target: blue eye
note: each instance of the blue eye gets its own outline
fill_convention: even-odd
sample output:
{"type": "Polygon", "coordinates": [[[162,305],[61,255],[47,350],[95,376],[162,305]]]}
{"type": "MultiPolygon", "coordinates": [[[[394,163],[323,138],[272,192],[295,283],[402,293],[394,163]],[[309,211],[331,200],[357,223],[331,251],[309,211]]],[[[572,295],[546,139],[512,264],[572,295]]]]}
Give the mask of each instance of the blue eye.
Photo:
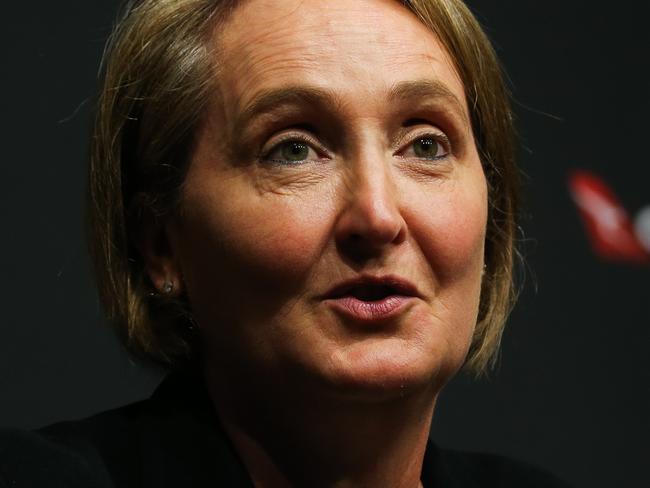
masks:
{"type": "Polygon", "coordinates": [[[277,144],[264,158],[265,160],[283,164],[297,164],[316,159],[318,158],[318,156],[313,148],[308,144],[299,140],[289,140],[277,144]]]}

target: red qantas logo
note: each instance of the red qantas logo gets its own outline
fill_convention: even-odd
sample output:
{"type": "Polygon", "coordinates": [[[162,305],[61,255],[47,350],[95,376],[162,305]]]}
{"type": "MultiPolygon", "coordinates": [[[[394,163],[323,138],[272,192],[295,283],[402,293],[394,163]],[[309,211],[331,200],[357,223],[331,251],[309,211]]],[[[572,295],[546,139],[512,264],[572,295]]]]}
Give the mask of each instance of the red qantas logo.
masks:
{"type": "Polygon", "coordinates": [[[603,180],[591,172],[580,170],[572,173],[569,178],[569,185],[572,196],[580,211],[581,216],[589,236],[593,250],[601,258],[612,261],[620,261],[644,264],[650,264],[650,205],[639,211],[633,221],[613,192],[603,180]]]}

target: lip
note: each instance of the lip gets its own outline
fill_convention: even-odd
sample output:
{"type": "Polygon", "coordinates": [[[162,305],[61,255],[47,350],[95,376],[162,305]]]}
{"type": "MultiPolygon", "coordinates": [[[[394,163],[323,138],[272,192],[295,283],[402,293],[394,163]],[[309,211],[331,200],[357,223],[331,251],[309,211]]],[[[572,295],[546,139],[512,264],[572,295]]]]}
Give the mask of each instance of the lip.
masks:
{"type": "Polygon", "coordinates": [[[336,311],[347,317],[356,321],[365,323],[382,322],[399,316],[411,302],[420,296],[416,287],[408,281],[393,275],[376,277],[372,276],[363,276],[342,282],[333,287],[321,298],[336,311]],[[355,287],[366,285],[386,286],[392,288],[395,292],[378,300],[363,300],[351,295],[350,291],[355,287]]]}
{"type": "Polygon", "coordinates": [[[385,286],[395,289],[397,296],[412,297],[419,297],[420,295],[416,286],[410,282],[398,276],[393,275],[377,276],[363,275],[356,278],[346,280],[332,287],[322,298],[329,299],[339,298],[345,296],[355,287],[366,285],[385,286]]]}

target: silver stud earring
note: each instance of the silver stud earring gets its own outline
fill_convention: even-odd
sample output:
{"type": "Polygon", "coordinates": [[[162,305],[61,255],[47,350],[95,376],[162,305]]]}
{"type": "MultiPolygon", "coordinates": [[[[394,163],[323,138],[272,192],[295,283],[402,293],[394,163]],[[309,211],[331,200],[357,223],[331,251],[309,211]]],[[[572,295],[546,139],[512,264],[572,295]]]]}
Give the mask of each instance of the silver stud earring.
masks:
{"type": "Polygon", "coordinates": [[[173,281],[165,281],[162,288],[162,293],[166,295],[168,295],[172,292],[174,288],[174,284],[173,281]]]}
{"type": "Polygon", "coordinates": [[[198,325],[193,318],[192,315],[188,314],[188,319],[187,328],[189,332],[194,333],[198,331],[198,325]]]}

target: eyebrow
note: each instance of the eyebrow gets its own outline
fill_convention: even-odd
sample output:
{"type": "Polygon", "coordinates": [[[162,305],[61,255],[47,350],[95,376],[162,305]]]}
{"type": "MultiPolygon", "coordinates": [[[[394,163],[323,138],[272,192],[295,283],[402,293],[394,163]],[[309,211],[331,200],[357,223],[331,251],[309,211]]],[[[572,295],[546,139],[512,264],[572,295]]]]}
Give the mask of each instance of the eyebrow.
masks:
{"type": "MultiPolygon", "coordinates": [[[[254,97],[252,101],[247,104],[236,119],[234,126],[236,134],[250,123],[250,121],[262,115],[267,114],[285,106],[298,106],[303,105],[321,107],[328,107],[339,106],[344,103],[340,95],[336,91],[317,87],[297,85],[264,91],[254,97]]],[[[452,104],[454,113],[455,111],[467,125],[468,119],[465,106],[453,92],[443,83],[437,80],[424,79],[422,80],[406,81],[395,84],[390,89],[388,95],[388,102],[393,103],[415,98],[423,98],[443,100],[452,104]]]]}
{"type": "Polygon", "coordinates": [[[462,119],[465,124],[469,125],[469,120],[465,104],[443,83],[437,80],[426,79],[410,81],[401,82],[393,86],[390,90],[388,98],[390,102],[394,102],[416,98],[421,99],[434,99],[443,100],[450,103],[454,110],[462,119]]]}
{"type": "Polygon", "coordinates": [[[252,101],[248,103],[237,117],[234,125],[235,133],[238,133],[250,123],[250,121],[260,116],[274,111],[285,106],[309,106],[326,107],[340,104],[341,100],[339,95],[331,90],[308,86],[292,85],[283,88],[266,90],[254,97],[252,101]]]}

